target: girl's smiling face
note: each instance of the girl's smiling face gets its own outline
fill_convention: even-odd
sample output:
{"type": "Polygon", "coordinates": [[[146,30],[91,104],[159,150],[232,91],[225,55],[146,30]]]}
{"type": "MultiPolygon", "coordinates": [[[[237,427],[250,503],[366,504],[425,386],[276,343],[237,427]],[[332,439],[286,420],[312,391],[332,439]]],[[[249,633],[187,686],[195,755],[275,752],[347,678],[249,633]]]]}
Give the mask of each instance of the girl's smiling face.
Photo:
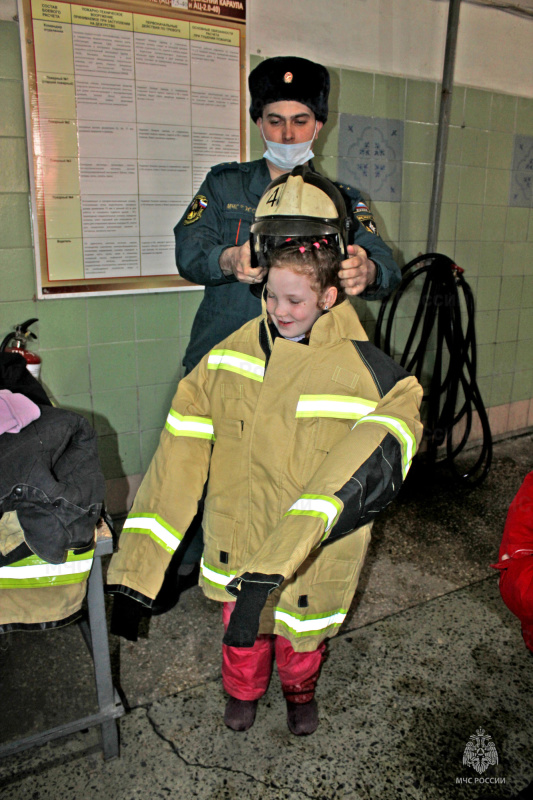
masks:
{"type": "Polygon", "coordinates": [[[288,266],[283,268],[273,267],[269,270],[267,284],[266,307],[272,321],[281,335],[287,338],[293,338],[307,334],[322,313],[324,305],[332,306],[335,301],[337,292],[334,287],[328,288],[321,299],[312,287],[310,276],[298,273],[288,266]],[[331,301],[328,296],[332,291],[335,295],[331,301]]]}

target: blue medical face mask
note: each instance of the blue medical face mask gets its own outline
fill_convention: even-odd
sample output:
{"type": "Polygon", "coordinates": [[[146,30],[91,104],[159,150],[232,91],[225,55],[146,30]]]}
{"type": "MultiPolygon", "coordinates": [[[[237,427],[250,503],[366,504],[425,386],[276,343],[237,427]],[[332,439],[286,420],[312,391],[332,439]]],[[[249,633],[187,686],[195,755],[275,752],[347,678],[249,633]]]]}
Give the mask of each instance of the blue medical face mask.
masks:
{"type": "Polygon", "coordinates": [[[286,144],[269,141],[265,137],[261,126],[261,134],[264,141],[268,148],[263,155],[267,160],[280,169],[290,171],[296,167],[304,164],[314,157],[312,147],[316,132],[316,123],[312,139],[310,141],[292,144],[286,144]]]}

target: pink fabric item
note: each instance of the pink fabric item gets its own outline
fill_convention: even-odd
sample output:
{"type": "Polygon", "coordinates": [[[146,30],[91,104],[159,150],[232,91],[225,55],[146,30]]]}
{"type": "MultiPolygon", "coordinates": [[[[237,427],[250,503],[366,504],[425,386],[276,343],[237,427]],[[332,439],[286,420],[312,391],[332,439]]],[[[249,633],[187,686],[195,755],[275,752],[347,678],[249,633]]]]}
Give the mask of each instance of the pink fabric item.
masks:
{"type": "MultiPolygon", "coordinates": [[[[285,637],[260,634],[252,648],[239,648],[223,645],[222,662],[222,675],[224,688],[229,695],[241,700],[255,700],[263,696],[268,687],[275,658],[284,696],[289,700],[296,703],[305,703],[310,701],[313,697],[325,651],[325,643],[321,644],[317,650],[303,653],[296,652],[285,637]]],[[[223,603],[223,624],[226,631],[235,602],[223,603]]]]}
{"type": "Polygon", "coordinates": [[[4,433],[17,433],[33,421],[40,417],[41,413],[40,407],[24,395],[19,393],[13,393],[9,390],[3,388],[0,392],[0,435],[4,433]]]}

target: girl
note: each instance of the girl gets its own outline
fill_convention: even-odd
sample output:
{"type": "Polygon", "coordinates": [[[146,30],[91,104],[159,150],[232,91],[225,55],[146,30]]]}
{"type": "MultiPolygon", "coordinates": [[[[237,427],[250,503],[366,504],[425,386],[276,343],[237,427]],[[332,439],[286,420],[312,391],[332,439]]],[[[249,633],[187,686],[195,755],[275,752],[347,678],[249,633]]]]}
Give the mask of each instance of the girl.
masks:
{"type": "Polygon", "coordinates": [[[280,335],[293,341],[299,341],[307,337],[318,318],[326,311],[345,298],[338,276],[340,258],[336,248],[329,245],[325,237],[318,241],[308,243],[303,240],[299,242],[287,238],[285,246],[273,253],[270,259],[266,290],[266,308],[270,323],[274,325],[280,335]]]}
{"type": "Polygon", "coordinates": [[[337,277],[342,254],[327,237],[287,241],[270,254],[264,313],[224,340],[179,384],[161,441],[124,528],[108,577],[111,591],[122,592],[150,607],[162,582],[166,566],[193,518],[209,473],[203,525],[206,537],[199,581],[206,596],[224,603],[223,684],[229,696],[224,718],[226,726],[242,732],[253,724],[259,698],[266,692],[275,656],[286,702],[288,727],[294,735],[311,734],[319,723],[314,694],[327,638],[336,634],[351,604],[366,551],[374,516],[395,497],[408,470],[422,431],[417,415],[422,391],[416,380],[370,343],[352,306],[343,296],[337,277]]]}

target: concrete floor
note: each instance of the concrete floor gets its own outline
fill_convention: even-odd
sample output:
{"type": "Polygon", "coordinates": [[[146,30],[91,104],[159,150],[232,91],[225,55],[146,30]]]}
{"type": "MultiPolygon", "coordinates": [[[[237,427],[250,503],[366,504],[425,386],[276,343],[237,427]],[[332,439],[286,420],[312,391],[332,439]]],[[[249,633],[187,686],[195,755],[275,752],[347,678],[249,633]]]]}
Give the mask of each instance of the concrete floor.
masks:
{"type": "MultiPolygon", "coordinates": [[[[492,472],[482,486],[470,493],[459,489],[445,476],[423,486],[413,479],[397,502],[378,519],[357,594],[340,635],[331,641],[318,689],[320,727],[312,737],[297,738],[288,732],[279,680],[275,674],[259,707],[255,726],[243,735],[227,730],[222,721],[225,699],[220,680],[220,609],[195,587],[186,592],[172,612],[144,621],[142,636],[136,644],[110,637],[114,674],[130,711],[120,721],[121,757],[105,763],[99,751],[97,730],[77,734],[0,762],[0,799],[5,800],[123,800],[190,797],[205,800],[361,800],[509,798],[533,780],[533,659],[523,645],[519,623],[500,601],[496,575],[489,565],[496,559],[507,508],[527,472],[533,468],[533,437],[529,435],[495,444],[492,472]],[[480,775],[462,761],[466,745],[480,727],[492,738],[499,761],[480,775]]],[[[91,665],[76,625],[44,634],[10,634],[0,638],[0,743],[94,711],[91,665]]]]}

